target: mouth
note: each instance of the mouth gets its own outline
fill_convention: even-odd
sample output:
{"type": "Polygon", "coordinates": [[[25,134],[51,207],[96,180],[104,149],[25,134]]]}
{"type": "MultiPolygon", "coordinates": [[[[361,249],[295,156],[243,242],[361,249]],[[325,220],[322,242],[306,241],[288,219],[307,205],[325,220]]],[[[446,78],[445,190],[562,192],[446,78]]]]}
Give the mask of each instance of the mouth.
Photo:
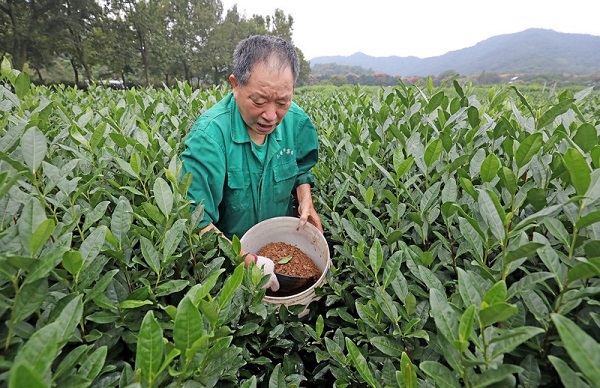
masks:
{"type": "Polygon", "coordinates": [[[268,124],[257,123],[257,128],[262,132],[267,132],[271,131],[276,127],[274,126],[276,125],[272,124],[266,125],[268,124]]]}

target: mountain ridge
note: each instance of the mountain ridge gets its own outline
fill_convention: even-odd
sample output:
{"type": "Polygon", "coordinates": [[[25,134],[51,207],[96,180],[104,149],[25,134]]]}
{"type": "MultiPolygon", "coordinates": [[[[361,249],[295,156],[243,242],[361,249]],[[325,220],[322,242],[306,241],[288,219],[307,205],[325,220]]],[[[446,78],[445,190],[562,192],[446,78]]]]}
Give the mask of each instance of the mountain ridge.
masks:
{"type": "Polygon", "coordinates": [[[584,75],[600,74],[600,36],[585,34],[563,33],[548,29],[532,28],[516,33],[493,36],[467,48],[450,51],[442,55],[424,58],[413,56],[402,57],[398,56],[375,57],[359,52],[346,56],[326,56],[316,57],[310,60],[311,68],[315,73],[315,65],[330,64],[332,63],[345,66],[358,66],[391,75],[412,76],[421,76],[434,75],[451,70],[464,75],[471,75],[486,72],[522,74],[555,74],[564,73],[584,75]]]}

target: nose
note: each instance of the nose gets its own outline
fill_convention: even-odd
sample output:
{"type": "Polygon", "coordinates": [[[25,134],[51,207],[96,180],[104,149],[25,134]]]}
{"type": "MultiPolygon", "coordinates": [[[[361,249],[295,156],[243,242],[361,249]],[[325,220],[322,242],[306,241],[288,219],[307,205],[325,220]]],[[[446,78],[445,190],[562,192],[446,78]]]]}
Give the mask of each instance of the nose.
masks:
{"type": "Polygon", "coordinates": [[[275,121],[277,118],[277,110],[275,106],[270,105],[265,108],[262,114],[263,119],[270,122],[275,121]]]}

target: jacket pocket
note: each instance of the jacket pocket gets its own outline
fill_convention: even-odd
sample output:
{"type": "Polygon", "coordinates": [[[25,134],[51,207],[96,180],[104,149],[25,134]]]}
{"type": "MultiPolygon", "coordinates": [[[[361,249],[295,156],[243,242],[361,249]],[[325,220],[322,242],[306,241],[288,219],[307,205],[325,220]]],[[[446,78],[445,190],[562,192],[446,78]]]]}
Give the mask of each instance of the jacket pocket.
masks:
{"type": "Polygon", "coordinates": [[[252,194],[250,184],[249,172],[243,170],[227,171],[227,184],[225,196],[226,206],[230,207],[234,210],[240,210],[248,208],[252,203],[252,194]]]}
{"type": "Polygon", "coordinates": [[[295,161],[285,163],[274,167],[274,178],[275,182],[274,187],[274,201],[277,203],[289,201],[292,193],[299,169],[295,161]]]}

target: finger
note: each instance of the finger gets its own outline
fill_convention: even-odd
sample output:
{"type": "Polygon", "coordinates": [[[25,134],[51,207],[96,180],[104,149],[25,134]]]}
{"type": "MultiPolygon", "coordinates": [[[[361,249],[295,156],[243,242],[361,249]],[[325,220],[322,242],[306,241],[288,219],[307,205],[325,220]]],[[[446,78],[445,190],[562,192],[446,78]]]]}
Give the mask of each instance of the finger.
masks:
{"type": "Polygon", "coordinates": [[[280,287],[278,280],[276,276],[277,275],[271,275],[271,285],[270,289],[274,292],[278,291],[280,287]]]}

